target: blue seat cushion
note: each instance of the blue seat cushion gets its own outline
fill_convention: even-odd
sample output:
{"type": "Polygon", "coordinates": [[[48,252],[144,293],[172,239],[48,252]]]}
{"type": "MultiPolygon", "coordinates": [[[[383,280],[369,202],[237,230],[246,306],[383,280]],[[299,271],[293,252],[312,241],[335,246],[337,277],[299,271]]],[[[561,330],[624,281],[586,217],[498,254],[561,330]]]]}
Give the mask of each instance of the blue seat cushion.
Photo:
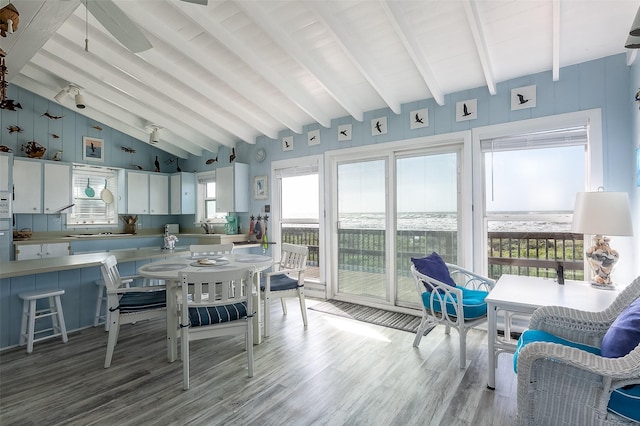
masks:
{"type": "Polygon", "coordinates": [[[640,384],[628,387],[615,389],[611,395],[608,406],[608,410],[626,418],[640,423],[640,384]]]}
{"type": "MultiPolygon", "coordinates": [[[[455,281],[451,278],[448,267],[442,258],[435,251],[430,255],[423,258],[411,258],[412,261],[417,271],[424,275],[428,276],[445,284],[456,287],[455,281]]],[[[430,284],[423,282],[424,285],[427,291],[432,291],[432,287],[430,284]]]]}
{"type": "MultiPolygon", "coordinates": [[[[290,277],[286,275],[275,275],[270,277],[270,291],[276,291],[289,290],[298,288],[298,280],[290,277]]],[[[265,285],[266,279],[263,277],[261,277],[261,282],[260,287],[263,292],[265,289],[265,285]]]]}
{"type": "Polygon", "coordinates": [[[528,329],[523,332],[518,341],[517,348],[513,358],[514,366],[514,370],[517,374],[517,362],[519,353],[523,347],[532,342],[543,342],[554,343],[577,348],[596,355],[600,355],[600,349],[596,347],[570,341],[556,336],[550,333],[544,331],[528,329]]]}
{"type": "Polygon", "coordinates": [[[245,318],[247,317],[247,310],[245,301],[239,303],[209,307],[189,307],[189,314],[190,326],[195,327],[216,324],[233,321],[245,318]]]}
{"type": "MultiPolygon", "coordinates": [[[[626,418],[640,422],[640,385],[636,385],[624,388],[620,388],[613,390],[608,406],[608,410],[626,418]]],[[[517,363],[519,352],[528,344],[534,342],[544,342],[555,343],[573,347],[597,355],[601,355],[601,351],[599,348],[567,340],[546,332],[539,330],[526,330],[519,339],[516,351],[514,355],[514,370],[517,374],[517,363]]]]}
{"type": "Polygon", "coordinates": [[[128,313],[154,309],[157,309],[166,307],[166,293],[164,290],[158,291],[132,292],[126,293],[120,298],[118,307],[114,308],[110,308],[110,311],[114,311],[119,309],[121,313],[128,313]]]}
{"type": "MultiPolygon", "coordinates": [[[[462,287],[458,287],[462,292],[462,296],[463,312],[465,320],[474,319],[486,316],[487,312],[487,306],[485,300],[486,296],[490,293],[480,290],[469,289],[462,287]]],[[[434,310],[437,312],[442,312],[440,298],[446,297],[446,312],[451,316],[456,316],[455,306],[457,298],[455,294],[449,295],[442,295],[434,297],[434,310]]],[[[431,292],[422,292],[422,298],[424,306],[430,309],[431,292]]]]}
{"type": "Polygon", "coordinates": [[[601,351],[603,357],[612,358],[616,358],[623,357],[633,350],[640,342],[640,298],[638,298],[627,307],[615,320],[605,334],[603,338],[601,351]]]}

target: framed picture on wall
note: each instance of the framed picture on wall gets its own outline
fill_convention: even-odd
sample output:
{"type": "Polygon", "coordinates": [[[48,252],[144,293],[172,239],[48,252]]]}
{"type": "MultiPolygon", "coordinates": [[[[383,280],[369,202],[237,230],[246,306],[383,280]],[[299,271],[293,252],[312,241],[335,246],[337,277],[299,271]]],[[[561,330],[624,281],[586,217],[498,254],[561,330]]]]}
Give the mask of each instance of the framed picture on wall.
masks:
{"type": "Polygon", "coordinates": [[[261,176],[256,176],[254,179],[254,199],[259,200],[268,198],[267,175],[263,175],[261,176]]]}
{"type": "Polygon", "coordinates": [[[83,160],[87,161],[100,162],[104,162],[104,140],[98,138],[88,137],[84,136],[83,139],[83,160]]]}

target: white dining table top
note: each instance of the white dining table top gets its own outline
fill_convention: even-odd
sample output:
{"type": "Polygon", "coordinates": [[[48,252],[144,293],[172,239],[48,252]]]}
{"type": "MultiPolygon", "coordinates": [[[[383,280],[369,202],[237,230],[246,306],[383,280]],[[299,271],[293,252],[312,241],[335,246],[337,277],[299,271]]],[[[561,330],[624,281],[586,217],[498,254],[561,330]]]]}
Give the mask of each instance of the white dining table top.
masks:
{"type": "Polygon", "coordinates": [[[138,269],[138,273],[144,277],[169,280],[177,280],[182,272],[206,271],[214,272],[218,271],[251,267],[260,270],[266,269],[274,263],[272,257],[255,254],[231,253],[233,254],[201,256],[194,257],[190,256],[180,257],[176,257],[146,264],[142,266],[138,269]]]}

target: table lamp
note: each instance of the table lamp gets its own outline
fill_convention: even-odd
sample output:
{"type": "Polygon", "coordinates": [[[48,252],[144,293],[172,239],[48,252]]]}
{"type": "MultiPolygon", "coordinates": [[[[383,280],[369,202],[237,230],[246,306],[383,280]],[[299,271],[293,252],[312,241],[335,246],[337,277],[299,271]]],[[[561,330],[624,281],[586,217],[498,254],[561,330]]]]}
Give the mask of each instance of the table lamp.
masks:
{"type": "Polygon", "coordinates": [[[587,249],[585,253],[586,259],[593,272],[591,285],[606,287],[612,286],[611,273],[619,258],[618,252],[609,246],[609,236],[631,236],[633,233],[628,194],[624,192],[610,192],[601,191],[597,192],[577,192],[571,232],[594,235],[593,246],[587,249]]]}

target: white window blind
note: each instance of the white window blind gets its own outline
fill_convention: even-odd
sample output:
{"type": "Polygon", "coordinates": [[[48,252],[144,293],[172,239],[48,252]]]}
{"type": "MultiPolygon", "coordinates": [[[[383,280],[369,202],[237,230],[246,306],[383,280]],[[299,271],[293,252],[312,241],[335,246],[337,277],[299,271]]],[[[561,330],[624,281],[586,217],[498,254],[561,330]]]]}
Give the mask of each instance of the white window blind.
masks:
{"type": "Polygon", "coordinates": [[[485,139],[481,141],[481,148],[482,152],[493,152],[549,148],[564,146],[584,146],[588,145],[588,125],[575,127],[549,130],[489,139],[485,139]]]}
{"type": "Polygon", "coordinates": [[[117,225],[117,202],[118,198],[117,189],[117,170],[108,168],[80,166],[74,166],[73,175],[73,197],[75,205],[67,216],[67,226],[92,226],[117,225]],[[114,202],[107,204],[101,199],[101,194],[105,186],[112,192],[113,196],[114,202]],[[93,190],[93,196],[90,195],[93,190]]]}

